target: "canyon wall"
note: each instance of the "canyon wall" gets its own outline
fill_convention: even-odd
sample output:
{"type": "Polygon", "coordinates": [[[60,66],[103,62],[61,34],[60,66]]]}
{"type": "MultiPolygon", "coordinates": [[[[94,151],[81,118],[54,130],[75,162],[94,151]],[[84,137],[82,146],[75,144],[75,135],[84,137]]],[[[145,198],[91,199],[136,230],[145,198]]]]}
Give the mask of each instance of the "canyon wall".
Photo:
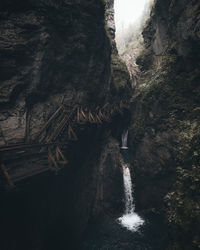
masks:
{"type": "Polygon", "coordinates": [[[199,239],[198,235],[200,214],[199,205],[199,141],[200,132],[199,128],[200,122],[199,117],[200,103],[199,99],[200,93],[200,67],[199,63],[200,55],[199,49],[200,45],[200,4],[198,1],[160,0],[156,0],[149,19],[143,31],[144,43],[145,48],[137,59],[141,72],[141,76],[139,82],[132,100],[132,120],[130,130],[130,142],[133,158],[133,166],[135,175],[137,203],[139,209],[155,209],[158,211],[163,211],[169,224],[171,229],[169,234],[170,244],[169,249],[196,249],[199,245],[199,239]]]}
{"type": "Polygon", "coordinates": [[[19,1],[5,1],[1,2],[1,40],[0,51],[2,60],[1,71],[1,94],[0,98],[1,108],[1,144],[6,144],[19,142],[28,140],[30,136],[38,131],[40,127],[62,102],[70,106],[77,104],[94,105],[105,102],[108,97],[110,92],[111,72],[110,66],[111,46],[105,30],[104,15],[104,4],[100,1],[84,1],[84,3],[77,1],[19,1]]]}
{"type": "MultiPolygon", "coordinates": [[[[0,53],[2,62],[0,70],[0,146],[6,146],[19,143],[32,143],[31,138],[39,132],[41,128],[62,103],[71,110],[76,104],[92,110],[104,106],[107,102],[111,105],[123,101],[127,102],[130,97],[130,82],[127,70],[123,63],[119,60],[114,39],[113,1],[89,0],[83,1],[75,0],[58,0],[16,1],[0,1],[0,29],[1,33],[0,44],[0,53]]],[[[119,143],[113,137],[112,129],[117,126],[111,121],[117,118],[113,115],[110,122],[101,125],[87,124],[83,129],[80,124],[78,142],[72,142],[65,152],[69,161],[68,165],[56,175],[50,172],[39,176],[27,179],[18,184],[16,188],[6,193],[0,193],[1,205],[1,222],[0,230],[3,239],[1,243],[2,249],[28,249],[32,250],[45,249],[76,249],[76,244],[91,218],[99,216],[111,216],[122,211],[123,182],[120,167],[119,143]]],[[[26,160],[22,166],[26,168],[26,160]]],[[[117,136],[121,131],[113,134],[117,136]]]]}

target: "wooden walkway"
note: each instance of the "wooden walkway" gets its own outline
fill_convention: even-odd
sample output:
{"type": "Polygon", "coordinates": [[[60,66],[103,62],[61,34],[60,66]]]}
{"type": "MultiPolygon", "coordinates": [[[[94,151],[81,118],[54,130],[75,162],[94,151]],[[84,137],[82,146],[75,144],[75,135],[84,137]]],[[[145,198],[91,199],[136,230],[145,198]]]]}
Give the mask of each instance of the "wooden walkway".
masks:
{"type": "Polygon", "coordinates": [[[9,187],[13,188],[17,182],[27,178],[33,176],[49,171],[53,171],[56,173],[68,164],[66,153],[66,149],[70,142],[78,140],[77,132],[80,127],[91,123],[101,125],[106,122],[110,122],[112,117],[116,114],[122,113],[124,108],[128,108],[128,106],[122,102],[119,104],[112,105],[107,104],[100,108],[99,107],[93,110],[77,105],[70,109],[62,105],[56,110],[42,127],[38,133],[32,136],[29,143],[7,145],[0,147],[0,171],[4,174],[4,179],[9,186],[9,187]]]}

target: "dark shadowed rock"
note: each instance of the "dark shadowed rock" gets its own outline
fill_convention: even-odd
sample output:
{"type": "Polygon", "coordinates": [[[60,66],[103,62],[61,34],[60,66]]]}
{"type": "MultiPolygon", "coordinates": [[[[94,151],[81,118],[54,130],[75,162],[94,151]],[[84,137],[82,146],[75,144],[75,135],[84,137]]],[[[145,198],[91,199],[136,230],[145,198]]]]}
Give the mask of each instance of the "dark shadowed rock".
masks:
{"type": "Polygon", "coordinates": [[[130,130],[130,146],[133,156],[133,166],[135,174],[136,188],[136,196],[138,208],[155,208],[159,211],[163,211],[168,214],[167,220],[171,227],[170,239],[171,241],[170,246],[166,249],[197,249],[199,242],[196,229],[192,230],[190,228],[197,228],[196,224],[192,218],[199,218],[189,204],[191,204],[198,209],[199,203],[197,198],[200,189],[196,187],[194,177],[197,173],[199,162],[195,157],[198,157],[196,140],[199,136],[199,130],[200,120],[197,114],[200,104],[199,100],[200,92],[199,84],[200,80],[199,52],[200,44],[199,32],[200,4],[198,1],[170,1],[156,0],[150,18],[145,27],[143,33],[145,48],[137,60],[142,72],[139,85],[137,87],[135,96],[132,102],[132,124],[130,130]],[[193,191],[189,192],[183,187],[189,183],[193,187],[193,191]],[[179,222],[175,219],[180,218],[179,222]]]}

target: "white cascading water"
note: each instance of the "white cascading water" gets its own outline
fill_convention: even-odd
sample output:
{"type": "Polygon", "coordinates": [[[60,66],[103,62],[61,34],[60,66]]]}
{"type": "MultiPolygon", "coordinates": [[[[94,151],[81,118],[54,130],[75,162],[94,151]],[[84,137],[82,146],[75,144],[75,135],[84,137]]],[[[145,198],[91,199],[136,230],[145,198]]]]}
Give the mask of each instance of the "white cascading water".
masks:
{"type": "MultiPolygon", "coordinates": [[[[118,217],[118,222],[124,227],[133,232],[137,231],[138,230],[140,226],[144,224],[144,220],[139,216],[135,213],[135,208],[133,198],[133,194],[131,177],[130,170],[128,164],[124,164],[122,165],[123,169],[123,179],[124,183],[125,203],[125,212],[123,216],[119,218],[118,217]]],[[[127,149],[127,139],[123,141],[124,138],[123,137],[125,135],[123,132],[122,136],[122,148],[125,147],[124,149],[127,149]],[[125,146],[123,143],[123,142],[126,142],[125,146]]],[[[125,134],[128,136],[128,133],[125,134]]]]}
{"type": "Polygon", "coordinates": [[[122,147],[120,148],[124,149],[128,149],[127,144],[128,134],[128,130],[125,130],[122,134],[122,147]]]}
{"type": "Polygon", "coordinates": [[[129,168],[127,164],[123,164],[123,179],[124,183],[125,199],[125,214],[132,214],[134,211],[135,207],[133,203],[132,189],[132,185],[130,172],[129,168]]]}

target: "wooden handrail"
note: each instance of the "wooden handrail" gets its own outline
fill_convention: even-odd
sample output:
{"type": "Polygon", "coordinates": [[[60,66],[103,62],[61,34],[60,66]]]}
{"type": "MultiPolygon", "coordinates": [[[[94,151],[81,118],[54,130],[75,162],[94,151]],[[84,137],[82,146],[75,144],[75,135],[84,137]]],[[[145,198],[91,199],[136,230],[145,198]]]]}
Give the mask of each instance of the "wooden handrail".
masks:
{"type": "Polygon", "coordinates": [[[61,105],[54,113],[49,119],[43,126],[37,135],[35,139],[36,140],[48,126],[53,120],[59,112],[63,107],[63,105],[61,105]]]}
{"type": "Polygon", "coordinates": [[[8,183],[11,188],[14,188],[15,186],[9,174],[8,173],[7,169],[3,163],[1,165],[0,163],[2,171],[3,172],[6,179],[8,183]]]}
{"type": "Polygon", "coordinates": [[[67,145],[67,143],[55,142],[49,142],[49,143],[33,144],[21,144],[11,145],[4,147],[1,146],[0,148],[0,152],[2,152],[14,150],[27,148],[42,147],[53,145],[67,145]]]}

